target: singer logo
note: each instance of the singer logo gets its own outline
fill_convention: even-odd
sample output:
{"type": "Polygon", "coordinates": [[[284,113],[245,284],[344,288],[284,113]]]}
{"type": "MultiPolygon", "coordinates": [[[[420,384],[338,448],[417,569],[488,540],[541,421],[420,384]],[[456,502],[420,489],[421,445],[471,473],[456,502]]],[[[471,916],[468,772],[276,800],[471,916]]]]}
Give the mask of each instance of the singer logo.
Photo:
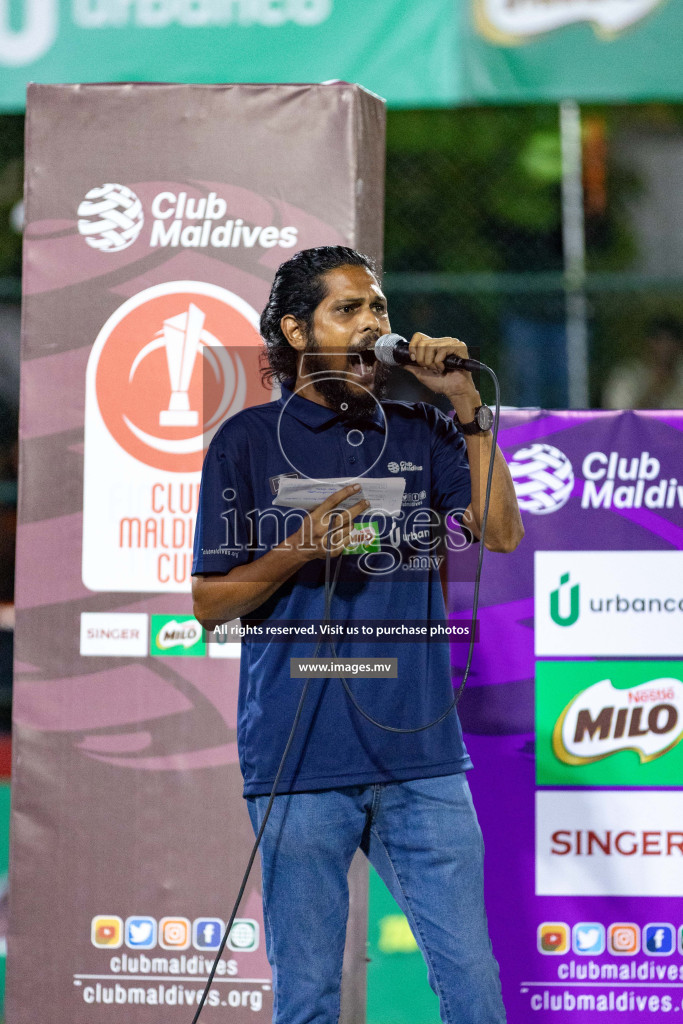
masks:
{"type": "Polygon", "coordinates": [[[476,24],[479,32],[498,45],[508,45],[525,42],[542,33],[579,22],[589,22],[596,34],[607,38],[641,20],[664,0],[582,0],[578,3],[574,0],[474,0],[476,24]]]}
{"type": "Polygon", "coordinates": [[[609,789],[572,792],[557,790],[539,790],[536,794],[535,844],[536,848],[536,895],[597,896],[654,896],[677,897],[683,893],[683,833],[680,826],[683,807],[683,792],[652,790],[645,791],[609,789]]]}
{"type": "Polygon", "coordinates": [[[259,383],[258,360],[262,347],[255,312],[243,299],[222,288],[200,282],[178,281],[152,287],[127,300],[105,323],[95,343],[87,371],[93,376],[97,403],[106,428],[119,446],[143,464],[171,472],[189,472],[201,469],[202,454],[215,430],[225,418],[268,397],[259,383]]]}

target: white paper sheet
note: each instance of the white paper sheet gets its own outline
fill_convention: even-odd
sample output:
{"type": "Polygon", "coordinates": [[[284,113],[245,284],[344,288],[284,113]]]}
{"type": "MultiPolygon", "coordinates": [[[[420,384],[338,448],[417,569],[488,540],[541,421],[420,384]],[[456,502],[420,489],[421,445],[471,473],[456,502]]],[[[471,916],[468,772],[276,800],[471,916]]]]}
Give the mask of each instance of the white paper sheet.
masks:
{"type": "Polygon", "coordinates": [[[370,508],[366,511],[377,510],[393,516],[399,514],[406,482],[404,476],[381,478],[352,477],[344,478],[329,478],[317,481],[286,477],[282,477],[277,495],[273,501],[273,505],[302,509],[309,511],[320,505],[327,497],[349,484],[356,483],[361,484],[361,491],[354,494],[341,503],[340,507],[349,508],[363,498],[370,502],[370,508]]]}

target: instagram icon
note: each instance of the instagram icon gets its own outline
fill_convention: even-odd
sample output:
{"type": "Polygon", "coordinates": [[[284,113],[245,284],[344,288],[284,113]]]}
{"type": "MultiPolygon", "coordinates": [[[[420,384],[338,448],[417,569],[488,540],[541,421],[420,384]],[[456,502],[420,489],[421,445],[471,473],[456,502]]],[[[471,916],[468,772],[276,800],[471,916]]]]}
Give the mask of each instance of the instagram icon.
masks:
{"type": "Polygon", "coordinates": [[[638,953],[640,948],[640,931],[638,926],[632,923],[615,923],[610,925],[608,934],[609,938],[609,950],[614,955],[624,955],[631,956],[638,953]]]}
{"type": "Polygon", "coordinates": [[[159,943],[162,948],[170,950],[183,950],[189,948],[191,936],[191,929],[190,920],[183,918],[164,917],[159,924],[159,943]]]}

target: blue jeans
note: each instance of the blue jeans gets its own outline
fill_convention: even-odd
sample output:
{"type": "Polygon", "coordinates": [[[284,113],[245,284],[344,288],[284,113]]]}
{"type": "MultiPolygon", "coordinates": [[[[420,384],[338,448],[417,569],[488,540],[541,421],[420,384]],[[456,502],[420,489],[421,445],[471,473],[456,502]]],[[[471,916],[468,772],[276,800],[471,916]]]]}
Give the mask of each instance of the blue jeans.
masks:
{"type": "MultiPolygon", "coordinates": [[[[465,773],[447,776],[276,796],[261,844],[264,918],[268,958],[272,969],[274,993],[274,1024],[337,1024],[339,1016],[342,963],[349,904],[347,875],[352,858],[360,845],[405,914],[428,967],[428,982],[438,997],[443,1024],[505,1024],[497,964],[491,949],[483,897],[483,843],[465,773]]],[[[253,828],[257,832],[268,802],[267,795],[247,798],[253,828]]]]}

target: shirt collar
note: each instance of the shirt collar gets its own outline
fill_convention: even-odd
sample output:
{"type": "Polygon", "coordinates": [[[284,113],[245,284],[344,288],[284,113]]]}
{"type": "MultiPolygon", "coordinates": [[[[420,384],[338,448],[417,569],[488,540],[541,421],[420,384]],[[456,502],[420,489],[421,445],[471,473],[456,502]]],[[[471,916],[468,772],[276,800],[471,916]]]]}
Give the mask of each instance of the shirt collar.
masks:
{"type": "MultiPolygon", "coordinates": [[[[279,403],[282,410],[293,417],[313,431],[321,431],[344,419],[343,415],[327,407],[311,401],[291,391],[291,381],[289,385],[282,383],[281,388],[281,395],[279,403]]],[[[360,416],[349,422],[349,426],[355,426],[361,424],[383,430],[385,426],[385,417],[378,401],[370,414],[360,416]]]]}

